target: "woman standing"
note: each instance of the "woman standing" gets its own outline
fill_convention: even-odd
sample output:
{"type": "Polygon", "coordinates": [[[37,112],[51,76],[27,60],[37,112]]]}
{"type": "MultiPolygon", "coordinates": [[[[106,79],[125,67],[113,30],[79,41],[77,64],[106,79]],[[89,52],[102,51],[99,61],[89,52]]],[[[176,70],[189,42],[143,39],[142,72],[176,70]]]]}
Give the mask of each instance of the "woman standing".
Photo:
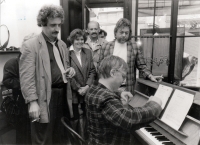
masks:
{"type": "MultiPolygon", "coordinates": [[[[76,74],[71,80],[72,96],[73,97],[72,100],[73,118],[74,122],[78,122],[78,121],[80,118],[80,112],[84,112],[83,113],[83,117],[85,114],[85,108],[84,97],[89,87],[90,87],[94,80],[95,74],[96,76],[96,71],[93,63],[92,54],[91,50],[84,48],[83,47],[84,41],[85,43],[86,38],[83,31],[79,29],[76,29],[71,32],[69,37],[68,39],[72,45],[71,45],[69,49],[70,51],[70,58],[71,68],[72,66],[75,70],[76,74]],[[79,111],[79,104],[80,106],[80,110],[82,111],[79,111]]],[[[84,126],[80,126],[81,129],[84,126]]]]}

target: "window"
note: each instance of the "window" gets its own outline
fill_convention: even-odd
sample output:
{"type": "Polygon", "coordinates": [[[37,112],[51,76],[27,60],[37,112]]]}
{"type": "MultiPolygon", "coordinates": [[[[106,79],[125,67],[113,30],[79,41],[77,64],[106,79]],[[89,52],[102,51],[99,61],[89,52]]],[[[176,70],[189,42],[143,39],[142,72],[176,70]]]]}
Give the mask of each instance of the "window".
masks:
{"type": "Polygon", "coordinates": [[[107,41],[111,41],[114,40],[114,29],[117,21],[121,18],[123,18],[123,8],[121,7],[118,7],[114,8],[91,8],[92,12],[89,13],[95,13],[95,15],[90,15],[90,21],[95,21],[99,22],[100,26],[100,28],[107,32],[107,36],[106,39],[107,41]]]}
{"type": "Polygon", "coordinates": [[[177,29],[182,31],[177,31],[177,39],[181,39],[181,37],[184,41],[183,45],[182,74],[182,78],[180,82],[180,85],[185,86],[200,86],[200,64],[198,63],[200,58],[200,8],[199,10],[200,5],[200,1],[179,0],[178,11],[177,29]],[[181,34],[183,35],[178,35],[181,34]]]}

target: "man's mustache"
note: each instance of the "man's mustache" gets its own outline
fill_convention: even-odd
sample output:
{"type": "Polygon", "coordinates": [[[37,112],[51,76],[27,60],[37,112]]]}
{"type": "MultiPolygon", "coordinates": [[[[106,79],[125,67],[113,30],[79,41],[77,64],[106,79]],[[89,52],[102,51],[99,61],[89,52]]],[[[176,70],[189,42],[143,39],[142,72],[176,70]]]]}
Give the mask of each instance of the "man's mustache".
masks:
{"type": "Polygon", "coordinates": [[[56,31],[51,34],[58,34],[60,32],[56,31]]]}
{"type": "Polygon", "coordinates": [[[98,34],[94,32],[93,34],[92,32],[92,36],[94,34],[98,34]]]}
{"type": "Polygon", "coordinates": [[[129,39],[125,38],[119,38],[120,41],[127,41],[129,39]]]}

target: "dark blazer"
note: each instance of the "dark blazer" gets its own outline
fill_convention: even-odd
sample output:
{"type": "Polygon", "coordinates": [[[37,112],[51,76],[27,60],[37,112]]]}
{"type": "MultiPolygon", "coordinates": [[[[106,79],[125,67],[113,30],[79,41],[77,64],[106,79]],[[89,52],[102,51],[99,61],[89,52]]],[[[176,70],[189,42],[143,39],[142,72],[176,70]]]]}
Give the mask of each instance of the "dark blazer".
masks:
{"type": "Polygon", "coordinates": [[[71,79],[72,97],[73,97],[72,100],[73,103],[78,103],[78,102],[82,103],[83,101],[83,97],[78,95],[78,89],[87,85],[91,86],[92,82],[93,83],[96,72],[93,61],[92,54],[91,50],[84,48],[83,47],[81,53],[81,57],[82,67],[80,64],[73,50],[70,50],[70,65],[75,69],[76,75],[71,79]],[[77,100],[80,99],[79,101],[77,100]]]}
{"type": "MultiPolygon", "coordinates": [[[[24,112],[24,108],[26,105],[25,106],[25,101],[22,95],[20,87],[19,74],[19,57],[17,58],[13,58],[7,61],[4,66],[3,73],[3,80],[2,82],[5,87],[9,89],[12,89],[14,98],[16,99],[18,95],[19,97],[19,101],[18,101],[20,108],[20,112],[22,111],[24,112]]],[[[27,111],[27,110],[25,111],[26,113],[27,111]]]]}
{"type": "Polygon", "coordinates": [[[3,73],[3,83],[7,88],[12,89],[20,90],[19,74],[19,58],[13,58],[9,60],[5,63],[3,73]]]}

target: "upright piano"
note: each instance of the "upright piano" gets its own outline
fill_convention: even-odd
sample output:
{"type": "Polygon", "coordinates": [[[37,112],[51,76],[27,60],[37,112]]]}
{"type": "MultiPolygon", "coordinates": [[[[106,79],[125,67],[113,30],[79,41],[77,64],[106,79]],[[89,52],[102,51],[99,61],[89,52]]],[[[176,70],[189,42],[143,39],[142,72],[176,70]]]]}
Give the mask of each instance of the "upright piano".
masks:
{"type": "Polygon", "coordinates": [[[194,100],[192,105],[181,126],[179,130],[175,130],[170,126],[165,123],[160,119],[159,118],[147,126],[136,131],[135,130],[134,136],[140,141],[142,145],[174,145],[200,145],[200,92],[198,92],[184,88],[167,83],[163,82],[159,83],[155,83],[147,80],[142,79],[138,79],[136,82],[135,89],[135,94],[133,98],[130,103],[131,103],[131,106],[136,107],[140,107],[144,105],[147,101],[149,98],[149,96],[154,95],[159,85],[160,84],[172,87],[174,90],[177,89],[194,95],[194,100]]]}

